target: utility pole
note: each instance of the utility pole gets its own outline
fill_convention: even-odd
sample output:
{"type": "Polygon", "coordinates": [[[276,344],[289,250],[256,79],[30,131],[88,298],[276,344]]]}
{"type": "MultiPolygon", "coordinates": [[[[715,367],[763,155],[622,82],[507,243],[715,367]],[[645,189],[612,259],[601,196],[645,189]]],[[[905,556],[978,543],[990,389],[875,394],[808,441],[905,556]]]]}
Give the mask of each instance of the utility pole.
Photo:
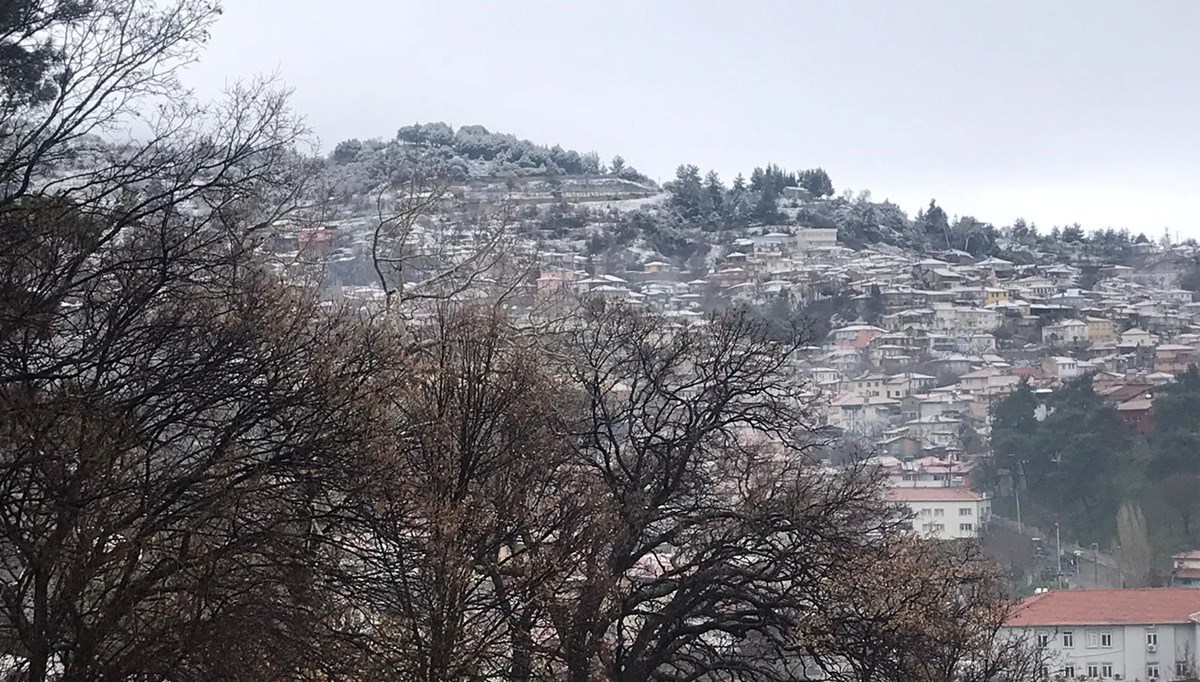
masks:
{"type": "Polygon", "coordinates": [[[1062,558],[1061,543],[1059,523],[1055,521],[1056,550],[1057,572],[1056,579],[1060,589],[1062,586],[1062,558]]]}
{"type": "Polygon", "coordinates": [[[1091,546],[1093,550],[1094,570],[1094,587],[1099,588],[1098,574],[1099,570],[1098,549],[1098,543],[1092,543],[1091,546]]]}

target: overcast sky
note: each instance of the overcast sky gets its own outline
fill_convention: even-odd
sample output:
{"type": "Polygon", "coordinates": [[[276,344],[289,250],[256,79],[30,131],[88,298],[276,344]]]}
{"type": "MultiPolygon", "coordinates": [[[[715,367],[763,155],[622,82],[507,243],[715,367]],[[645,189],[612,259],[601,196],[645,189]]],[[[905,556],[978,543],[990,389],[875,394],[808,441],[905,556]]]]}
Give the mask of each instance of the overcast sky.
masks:
{"type": "Polygon", "coordinates": [[[203,60],[188,73],[189,84],[207,96],[231,79],[278,71],[327,149],[345,138],[391,137],[401,125],[441,120],[454,126],[477,124],[541,143],[623,157],[651,177],[666,181],[680,162],[717,170],[725,179],[771,161],[788,168],[823,166],[838,188],[870,189],[876,199],[890,198],[912,212],[933,197],[951,214],[968,214],[1003,225],[1022,215],[1042,226],[1079,222],[1088,227],[1125,226],[1157,236],[1166,228],[1200,238],[1200,210],[1194,197],[1200,185],[1200,1],[1019,0],[871,1],[634,1],[284,0],[229,0],[203,60]]]}

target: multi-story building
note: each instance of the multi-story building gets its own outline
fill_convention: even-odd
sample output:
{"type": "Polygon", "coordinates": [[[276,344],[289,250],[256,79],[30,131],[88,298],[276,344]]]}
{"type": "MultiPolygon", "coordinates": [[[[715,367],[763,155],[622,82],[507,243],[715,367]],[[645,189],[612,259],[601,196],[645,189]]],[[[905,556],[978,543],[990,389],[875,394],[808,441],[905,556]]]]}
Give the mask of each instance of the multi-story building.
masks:
{"type": "Polygon", "coordinates": [[[838,244],[837,239],[837,228],[806,228],[796,230],[794,242],[798,251],[806,251],[836,248],[838,244]]]}
{"type": "Polygon", "coordinates": [[[1008,301],[1009,297],[1008,289],[995,287],[987,287],[983,289],[984,297],[983,302],[985,306],[993,306],[1008,301]]]}
{"type": "Polygon", "coordinates": [[[976,492],[964,487],[892,487],[887,494],[887,500],[907,507],[913,513],[912,530],[924,538],[948,540],[980,537],[981,528],[989,521],[991,514],[991,500],[989,495],[976,492]]]}
{"type": "Polygon", "coordinates": [[[841,428],[854,435],[861,436],[877,436],[889,426],[892,416],[899,413],[899,401],[881,397],[846,394],[831,400],[828,411],[828,421],[830,425],[841,428]]]}
{"type": "Polygon", "coordinates": [[[873,339],[886,331],[878,327],[860,324],[852,325],[836,329],[829,333],[835,347],[840,349],[851,348],[859,349],[867,347],[873,339]]]}
{"type": "Polygon", "coordinates": [[[1006,394],[1015,388],[1020,382],[1020,378],[993,368],[989,367],[967,373],[959,376],[959,385],[963,391],[976,395],[989,396],[993,395],[1006,394]]]}
{"type": "Polygon", "coordinates": [[[1200,588],[1200,550],[1193,550],[1172,555],[1172,571],[1170,583],[1172,587],[1200,588]]]}
{"type": "Polygon", "coordinates": [[[1087,342],[1089,339],[1087,322],[1076,319],[1067,319],[1057,324],[1047,325],[1042,329],[1043,342],[1047,344],[1057,344],[1064,345],[1087,342]]]}
{"type": "Polygon", "coordinates": [[[1145,681],[1195,679],[1197,650],[1200,646],[1200,590],[1173,588],[1150,589],[1053,590],[1029,597],[1019,604],[1005,626],[1005,634],[1024,638],[1043,648],[1049,680],[1069,680],[1077,679],[1145,681]]]}
{"type": "Polygon", "coordinates": [[[1156,347],[1155,351],[1154,368],[1156,372],[1162,372],[1176,374],[1186,371],[1190,365],[1200,363],[1200,354],[1194,346],[1178,344],[1161,344],[1156,347]]]}
{"type": "Polygon", "coordinates": [[[1046,376],[1061,379],[1070,379],[1084,374],[1093,369],[1094,365],[1069,356],[1049,356],[1042,359],[1042,369],[1046,376]]]}
{"type": "Polygon", "coordinates": [[[1117,340],[1117,334],[1115,325],[1112,320],[1099,317],[1088,316],[1084,320],[1087,326],[1087,337],[1090,342],[1095,345],[1115,344],[1117,340]]]}
{"type": "Polygon", "coordinates": [[[933,305],[934,315],[934,327],[938,330],[958,332],[993,331],[999,327],[1003,320],[1003,315],[996,310],[971,306],[958,306],[946,303],[937,303],[933,305]]]}
{"type": "Polygon", "coordinates": [[[937,377],[910,372],[888,376],[884,384],[885,397],[895,399],[901,399],[914,394],[922,393],[934,387],[937,377]]]}
{"type": "Polygon", "coordinates": [[[1119,343],[1121,346],[1134,347],[1138,347],[1142,346],[1147,347],[1155,345],[1157,338],[1149,332],[1143,329],[1134,327],[1119,334],[1119,343]]]}

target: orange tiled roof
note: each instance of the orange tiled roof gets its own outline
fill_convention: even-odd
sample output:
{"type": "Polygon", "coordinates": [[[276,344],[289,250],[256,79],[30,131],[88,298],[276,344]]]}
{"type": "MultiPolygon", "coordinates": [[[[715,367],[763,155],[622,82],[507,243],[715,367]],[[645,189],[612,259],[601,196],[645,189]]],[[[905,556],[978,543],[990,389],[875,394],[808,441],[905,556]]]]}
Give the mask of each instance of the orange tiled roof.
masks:
{"type": "Polygon", "coordinates": [[[964,487],[892,487],[887,494],[887,500],[895,502],[942,502],[965,501],[979,501],[987,498],[983,495],[964,487]]]}
{"type": "Polygon", "coordinates": [[[1020,602],[1007,624],[1014,627],[1107,624],[1170,624],[1187,623],[1192,615],[1200,613],[1200,589],[1175,588],[1055,590],[1032,596],[1020,602]]]}

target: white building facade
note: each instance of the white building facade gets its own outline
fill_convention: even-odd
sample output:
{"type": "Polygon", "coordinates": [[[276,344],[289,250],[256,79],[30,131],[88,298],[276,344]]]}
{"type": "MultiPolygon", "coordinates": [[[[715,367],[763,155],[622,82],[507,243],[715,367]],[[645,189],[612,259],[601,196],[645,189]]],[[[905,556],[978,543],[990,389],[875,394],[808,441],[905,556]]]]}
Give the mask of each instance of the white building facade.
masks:
{"type": "Polygon", "coordinates": [[[1200,647],[1200,590],[1180,588],[1143,589],[1055,590],[1028,598],[1021,603],[1005,627],[1006,635],[1023,637],[1043,649],[1048,680],[1123,680],[1132,682],[1195,679],[1197,652],[1200,647]]]}
{"type": "Polygon", "coordinates": [[[991,500],[988,495],[960,487],[892,487],[887,494],[887,500],[907,507],[912,513],[912,530],[923,538],[943,540],[978,538],[982,528],[991,518],[991,500]]]}

